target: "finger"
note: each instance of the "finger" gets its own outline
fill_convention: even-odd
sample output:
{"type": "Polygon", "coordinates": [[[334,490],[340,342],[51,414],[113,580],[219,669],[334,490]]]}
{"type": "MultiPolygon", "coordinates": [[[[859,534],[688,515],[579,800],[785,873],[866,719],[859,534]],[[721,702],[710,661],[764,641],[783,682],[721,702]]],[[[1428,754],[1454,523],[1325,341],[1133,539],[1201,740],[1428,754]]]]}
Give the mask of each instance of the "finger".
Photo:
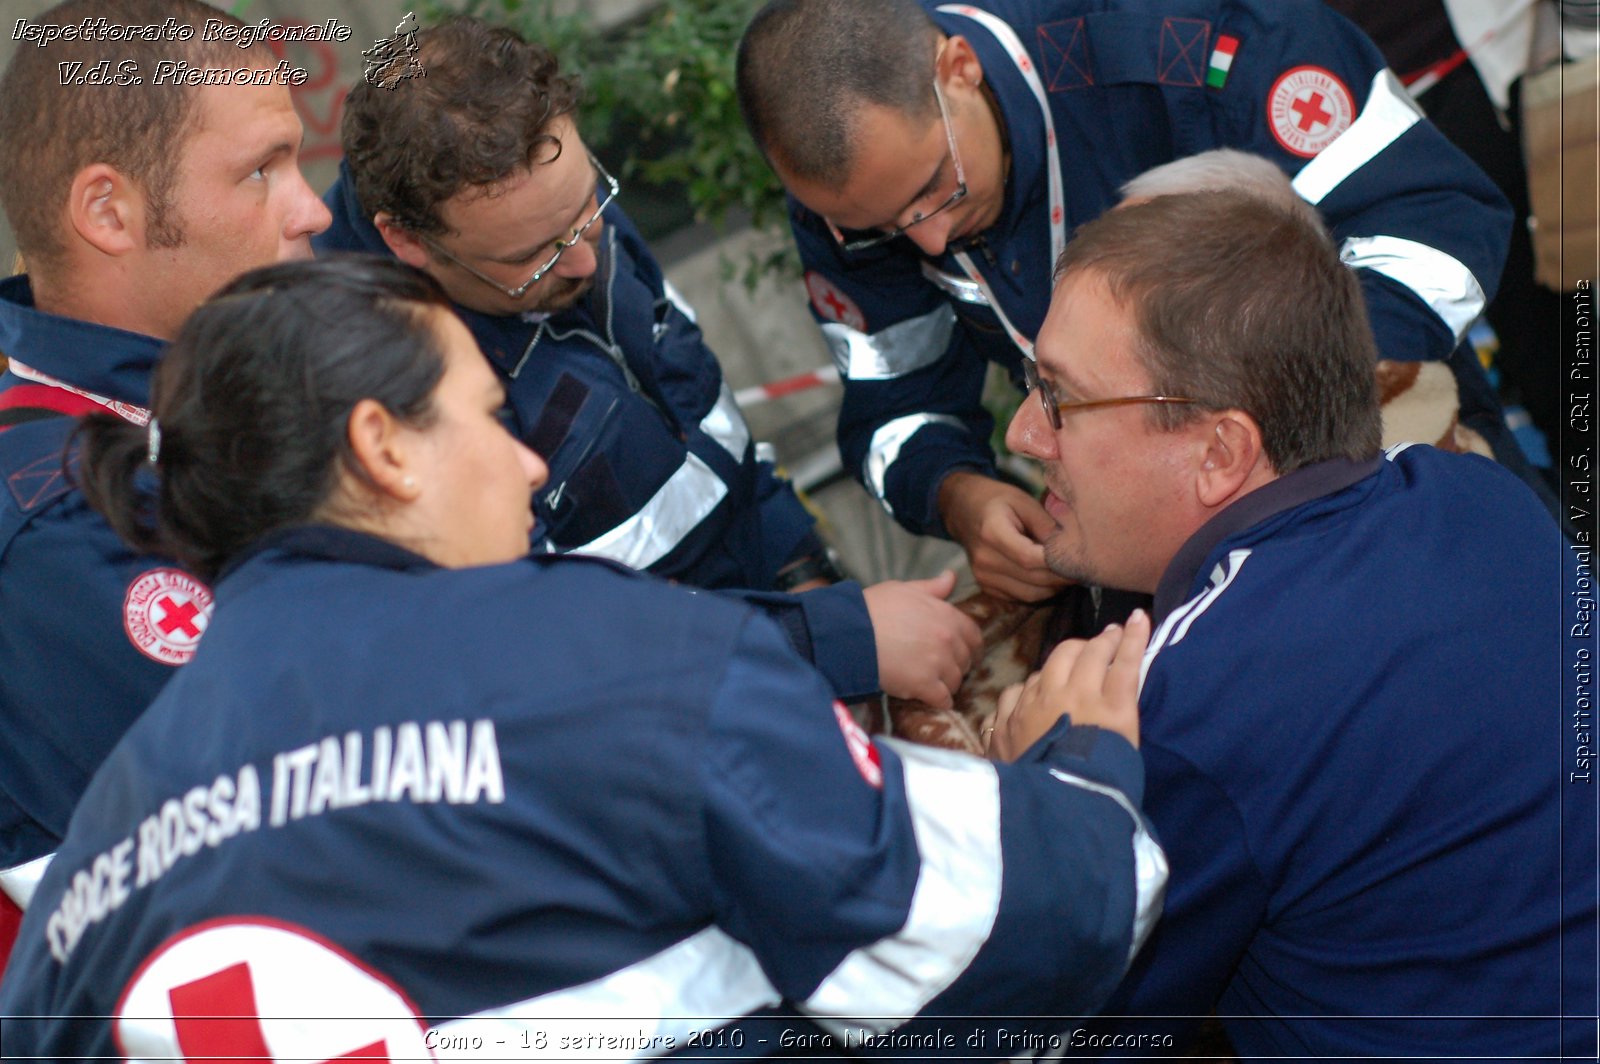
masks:
{"type": "Polygon", "coordinates": [[[963,682],[974,663],[974,653],[964,640],[957,638],[950,645],[950,658],[954,663],[963,682]]]}
{"type": "Polygon", "coordinates": [[[1024,530],[1033,539],[1041,542],[1054,533],[1059,526],[1057,522],[1045,509],[1041,503],[1029,496],[1025,504],[1019,504],[1014,510],[1022,521],[1024,530]]]}
{"type": "Polygon", "coordinates": [[[970,668],[971,663],[981,654],[983,647],[982,633],[980,627],[967,615],[956,609],[957,621],[955,628],[956,634],[960,643],[967,651],[967,659],[965,667],[970,668]]]}
{"type": "Polygon", "coordinates": [[[934,577],[905,581],[906,586],[943,600],[948,598],[953,591],[956,583],[956,573],[952,570],[947,569],[934,577]]]}
{"type": "Polygon", "coordinates": [[[931,658],[926,663],[923,670],[924,679],[916,690],[915,697],[928,706],[938,709],[949,709],[953,707],[953,692],[959,687],[961,675],[957,670],[953,661],[942,658],[931,658]]]}
{"type": "Polygon", "coordinates": [[[1066,681],[1068,689],[1087,698],[1101,695],[1105,688],[1108,669],[1117,648],[1122,641],[1123,631],[1122,626],[1113,624],[1108,626],[1100,633],[1086,643],[1072,667],[1070,676],[1066,681]]]}
{"type": "Polygon", "coordinates": [[[1015,711],[1024,689],[1024,684],[1019,682],[1007,686],[1000,694],[997,700],[995,712],[990,722],[993,725],[1001,725],[1011,717],[1015,711]]]}
{"type": "Polygon", "coordinates": [[[946,603],[934,608],[935,614],[928,618],[930,628],[927,634],[928,641],[935,642],[956,664],[963,678],[983,650],[982,631],[975,622],[959,609],[946,603]]]}
{"type": "Polygon", "coordinates": [[[1051,570],[1045,557],[1043,546],[1019,536],[1006,544],[991,544],[990,548],[973,558],[974,571],[982,570],[1035,587],[1053,590],[1065,585],[1066,581],[1051,570]]]}
{"type": "Polygon", "coordinates": [[[991,540],[992,546],[1010,563],[1019,569],[1027,571],[1046,569],[1043,542],[1032,537],[1023,528],[1008,526],[999,530],[991,540]]]}
{"type": "Polygon", "coordinates": [[[1087,641],[1080,639],[1068,639],[1062,641],[1049,655],[1043,667],[1037,675],[1047,678],[1053,688],[1059,688],[1065,685],[1073,670],[1075,664],[1087,645],[1087,641]]]}
{"type": "Polygon", "coordinates": [[[1008,571],[1003,572],[992,568],[981,570],[975,564],[974,576],[981,588],[988,593],[1013,602],[1036,603],[1053,596],[1055,589],[1051,587],[1041,587],[1031,582],[1019,579],[1008,571]]]}
{"type": "Polygon", "coordinates": [[[953,705],[953,695],[960,688],[965,675],[965,670],[959,666],[954,659],[946,657],[939,664],[938,672],[940,681],[946,691],[946,699],[945,703],[947,707],[953,705]]]}
{"type": "Polygon", "coordinates": [[[1136,700],[1138,692],[1139,673],[1151,633],[1152,622],[1148,614],[1140,608],[1129,617],[1107,674],[1105,691],[1108,695],[1119,700],[1136,700]]]}

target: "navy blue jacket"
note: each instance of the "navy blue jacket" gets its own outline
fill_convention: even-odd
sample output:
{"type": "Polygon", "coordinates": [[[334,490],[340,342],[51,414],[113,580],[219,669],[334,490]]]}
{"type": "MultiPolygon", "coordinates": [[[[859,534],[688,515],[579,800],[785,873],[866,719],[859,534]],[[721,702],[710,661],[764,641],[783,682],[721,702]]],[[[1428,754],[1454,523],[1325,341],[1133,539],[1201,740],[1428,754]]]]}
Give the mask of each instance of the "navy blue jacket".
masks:
{"type": "MultiPolygon", "coordinates": [[[[1511,212],[1489,179],[1423,118],[1367,38],[1323,5],[1309,0],[983,0],[970,8],[994,13],[1014,30],[1049,102],[1064,185],[1063,228],[1069,233],[1118,202],[1120,185],[1153,166],[1222,146],[1263,154],[1292,175],[1299,195],[1318,206],[1348,264],[1359,271],[1382,358],[1447,359],[1496,287],[1507,246],[1511,212]],[[1225,77],[1210,72],[1230,40],[1235,49],[1225,77]]],[[[914,532],[942,531],[935,502],[941,480],[956,467],[992,471],[991,419],[980,403],[987,362],[998,362],[1020,386],[1020,356],[983,294],[950,253],[930,261],[907,239],[856,254],[840,250],[823,220],[792,201],[791,216],[816,316],[846,383],[838,434],[845,465],[890,507],[898,521],[914,532]]],[[[923,0],[944,33],[964,36],[976,50],[1005,126],[1012,160],[1001,214],[970,256],[1014,326],[1031,341],[1050,304],[1052,268],[1044,112],[1017,63],[992,32],[958,6],[923,0]]],[[[1463,360],[1457,371],[1481,376],[1481,367],[1463,360]]]]}
{"type": "MultiPolygon", "coordinates": [[[[834,1032],[880,1032],[920,1013],[930,1016],[1077,1013],[1100,1002],[1158,912],[1165,864],[1136,812],[1142,769],[1120,736],[1061,723],[1015,765],[868,740],[820,679],[761,614],[719,596],[692,595],[609,564],[574,556],[447,571],[391,544],[343,529],[301,528],[272,536],[219,582],[217,613],[194,661],[183,669],[105,763],[29,910],[0,998],[8,1055],[425,1057],[424,1041],[479,1037],[520,1051],[525,1032],[560,1060],[560,1037],[648,1036],[657,1052],[620,1045],[607,1059],[651,1056],[784,998],[834,1032]],[[234,1026],[172,1016],[261,1016],[234,1026]]],[[[762,1057],[781,1047],[738,1024],[719,1043],[762,1057]]],[[[967,1021],[947,1053],[971,1059],[967,1035],[987,1022],[967,1021]]]]}
{"type": "Polygon", "coordinates": [[[1159,1017],[1219,1015],[1241,1057],[1471,1059],[1593,1057],[1597,922],[1592,668],[1597,647],[1593,624],[1592,546],[1571,547],[1526,488],[1488,461],[1415,445],[1370,463],[1325,463],[1293,473],[1245,497],[1205,525],[1176,556],[1160,583],[1141,699],[1148,810],[1172,859],[1166,916],[1106,1013],[1146,1016],[1114,1028],[1124,1036],[1159,1032],[1159,1017]],[[1562,1027],[1554,1015],[1590,1016],[1562,1027]]]}
{"type": "MultiPolygon", "coordinates": [[[[33,862],[53,852],[90,777],[123,732],[192,652],[209,615],[210,592],[171,561],[134,554],[88,505],[63,471],[63,455],[75,422],[67,416],[14,425],[0,432],[0,563],[0,887],[21,903],[43,868],[33,862]]],[[[0,280],[0,349],[18,365],[107,398],[142,408],[148,404],[149,379],[163,345],[153,338],[36,311],[26,276],[0,280]]],[[[9,371],[0,377],[0,398],[41,391],[40,386],[9,371]]]]}
{"type": "MultiPolygon", "coordinates": [[[[581,303],[535,322],[457,308],[505,386],[516,432],[550,464],[550,481],[535,498],[537,548],[597,556],[694,586],[719,590],[744,589],[747,598],[773,615],[846,700],[877,692],[876,643],[859,585],[849,582],[801,595],[774,594],[774,577],[787,562],[820,550],[811,517],[769,463],[757,461],[748,428],[696,324],[672,294],[653,255],[617,203],[607,205],[596,283],[581,303]]],[[[346,167],[325,197],[334,223],[312,242],[318,251],[390,252],[357,198],[346,167]]]]}

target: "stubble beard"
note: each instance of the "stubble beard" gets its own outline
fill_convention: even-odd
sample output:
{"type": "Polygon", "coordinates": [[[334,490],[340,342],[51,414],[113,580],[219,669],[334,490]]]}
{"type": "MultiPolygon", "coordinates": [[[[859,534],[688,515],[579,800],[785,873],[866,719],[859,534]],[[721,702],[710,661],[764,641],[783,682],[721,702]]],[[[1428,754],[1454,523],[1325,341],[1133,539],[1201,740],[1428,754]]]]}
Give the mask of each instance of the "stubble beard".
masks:
{"type": "MultiPolygon", "coordinates": [[[[1084,557],[1081,543],[1075,548],[1067,542],[1067,531],[1059,522],[1054,532],[1047,537],[1043,545],[1046,565],[1055,575],[1080,584],[1091,584],[1096,583],[1084,557]]],[[[1071,492],[1050,483],[1049,488],[1070,512],[1073,506],[1071,492]]]]}
{"type": "Polygon", "coordinates": [[[591,274],[586,277],[568,280],[559,288],[547,294],[533,310],[542,313],[553,314],[570,308],[582,300],[593,286],[595,281],[595,275],[591,274]]]}

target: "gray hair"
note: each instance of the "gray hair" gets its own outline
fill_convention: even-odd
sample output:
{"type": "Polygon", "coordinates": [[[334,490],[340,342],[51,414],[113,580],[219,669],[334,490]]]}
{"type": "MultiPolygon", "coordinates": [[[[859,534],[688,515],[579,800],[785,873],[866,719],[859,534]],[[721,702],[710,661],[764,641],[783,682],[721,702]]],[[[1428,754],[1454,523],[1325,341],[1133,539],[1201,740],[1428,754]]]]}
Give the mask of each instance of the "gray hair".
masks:
{"type": "Polygon", "coordinates": [[[1296,215],[1320,229],[1324,228],[1320,216],[1314,207],[1298,195],[1287,175],[1272,162],[1261,156],[1229,148],[1221,148],[1200,153],[1154,167],[1125,183],[1120,190],[1123,204],[1146,201],[1161,196],[1202,192],[1237,192],[1260,200],[1296,215]]]}

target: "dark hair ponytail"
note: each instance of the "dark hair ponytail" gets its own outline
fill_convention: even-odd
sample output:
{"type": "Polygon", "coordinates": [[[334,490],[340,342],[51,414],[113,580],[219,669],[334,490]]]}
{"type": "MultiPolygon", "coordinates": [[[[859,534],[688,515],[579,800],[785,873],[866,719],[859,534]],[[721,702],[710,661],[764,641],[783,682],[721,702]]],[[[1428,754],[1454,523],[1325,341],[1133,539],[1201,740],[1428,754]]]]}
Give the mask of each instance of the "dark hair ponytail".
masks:
{"type": "Polygon", "coordinates": [[[108,414],[96,413],[84,417],[76,432],[75,439],[81,446],[76,463],[69,466],[69,472],[92,506],[102,514],[118,536],[141,554],[171,554],[156,532],[151,483],[145,476],[150,438],[146,428],[108,414]]]}
{"type": "Polygon", "coordinates": [[[76,478],[89,503],[138,551],[174,557],[203,579],[212,580],[229,559],[268,531],[317,519],[343,471],[363,475],[348,447],[347,422],[353,408],[361,399],[374,398],[402,422],[423,427],[433,416],[432,393],[444,370],[442,349],[422,309],[450,306],[441,288],[428,276],[393,260],[370,256],[340,256],[264,267],[241,276],[191,315],[157,367],[152,388],[152,408],[159,435],[113,417],[90,417],[79,430],[82,446],[76,478]]]}

